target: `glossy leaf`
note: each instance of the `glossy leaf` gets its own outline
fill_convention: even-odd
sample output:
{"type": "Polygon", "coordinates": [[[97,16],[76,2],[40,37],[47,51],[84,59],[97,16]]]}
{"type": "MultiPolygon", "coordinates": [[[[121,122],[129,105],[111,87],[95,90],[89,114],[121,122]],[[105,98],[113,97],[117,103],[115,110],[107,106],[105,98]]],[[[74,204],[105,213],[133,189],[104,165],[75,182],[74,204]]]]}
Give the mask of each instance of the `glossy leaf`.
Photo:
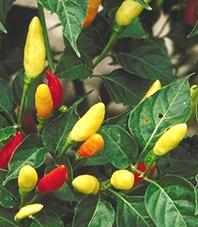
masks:
{"type": "Polygon", "coordinates": [[[17,206],[18,205],[18,201],[17,200],[16,195],[15,195],[6,188],[4,186],[0,185],[0,205],[6,208],[13,208],[17,206]]]}
{"type": "Polygon", "coordinates": [[[125,30],[120,34],[119,39],[122,38],[134,38],[141,39],[147,37],[148,35],[144,29],[139,19],[140,18],[136,18],[131,24],[127,26],[125,30]]]}
{"type": "Polygon", "coordinates": [[[78,79],[83,80],[87,78],[93,74],[91,66],[87,64],[83,58],[78,58],[72,50],[69,50],[69,48],[66,48],[66,50],[64,54],[62,56],[60,60],[58,66],[57,64],[56,74],[59,78],[67,80],[74,80],[78,79]]]}
{"type": "Polygon", "coordinates": [[[52,12],[57,14],[63,26],[63,33],[64,35],[68,40],[78,56],[79,57],[80,57],[80,53],[77,46],[76,41],[82,29],[83,22],[86,15],[87,9],[87,0],[80,0],[76,1],[70,0],[39,0],[39,1],[44,7],[52,12]]]}
{"type": "Polygon", "coordinates": [[[193,185],[182,177],[170,175],[168,175],[160,179],[159,183],[151,183],[148,188],[145,197],[145,203],[147,211],[150,216],[153,220],[156,225],[162,227],[174,226],[177,227],[181,226],[192,227],[196,227],[198,224],[198,216],[194,216],[195,210],[195,197],[193,185]]]}
{"type": "Polygon", "coordinates": [[[3,227],[18,227],[18,223],[15,222],[13,218],[15,214],[11,211],[9,210],[8,212],[8,210],[1,207],[0,208],[0,226],[3,227]]]}
{"type": "Polygon", "coordinates": [[[132,76],[128,73],[121,69],[120,69],[113,71],[110,75],[106,75],[99,77],[103,79],[103,83],[109,94],[114,102],[118,103],[122,103],[126,105],[132,105],[137,104],[137,103],[143,95],[146,88],[145,84],[147,83],[141,79],[137,79],[137,77],[132,76]]]}
{"type": "Polygon", "coordinates": [[[35,135],[31,135],[30,137],[29,135],[17,149],[14,154],[9,164],[9,170],[6,178],[3,183],[4,185],[10,181],[11,180],[17,178],[19,171],[21,167],[28,164],[36,168],[40,166],[44,163],[45,159],[46,150],[43,146],[41,142],[41,138],[39,136],[35,135]]]}
{"type": "Polygon", "coordinates": [[[50,211],[46,210],[48,211],[43,212],[37,216],[32,220],[35,220],[31,223],[30,227],[64,227],[64,224],[60,217],[55,214],[54,212],[50,211]]]}
{"type": "Polygon", "coordinates": [[[143,0],[134,0],[137,2],[141,4],[144,8],[148,10],[152,10],[152,8],[148,5],[147,1],[143,0]]]}
{"type": "Polygon", "coordinates": [[[131,196],[123,195],[112,190],[110,190],[115,196],[117,199],[116,221],[116,226],[118,227],[122,226],[129,227],[133,226],[140,227],[149,227],[153,226],[153,224],[148,214],[144,205],[144,197],[138,196],[131,196]]]}
{"type": "Polygon", "coordinates": [[[43,137],[43,142],[44,144],[52,154],[60,153],[64,147],[68,135],[74,125],[78,119],[78,116],[76,110],[78,103],[77,103],[70,107],[66,113],[64,113],[50,122],[44,130],[42,135],[43,137]]]}
{"type": "Polygon", "coordinates": [[[16,130],[16,129],[17,128],[13,127],[9,126],[11,127],[1,128],[0,129],[0,142],[7,140],[8,138],[14,134],[15,134],[16,130]]]}
{"type": "Polygon", "coordinates": [[[58,199],[65,201],[73,201],[78,202],[79,199],[76,196],[71,189],[68,184],[65,183],[61,188],[53,193],[58,199]]]}
{"type": "Polygon", "coordinates": [[[0,23],[3,24],[4,24],[7,14],[11,8],[14,1],[15,3],[15,0],[14,0],[1,0],[0,5],[0,23]]]}
{"type": "Polygon", "coordinates": [[[166,48],[164,44],[161,40],[155,40],[147,39],[145,40],[138,40],[135,42],[122,40],[115,50],[116,51],[115,58],[117,62],[122,66],[124,70],[139,77],[151,80],[155,80],[157,79],[165,81],[173,81],[173,76],[171,63],[167,54],[166,48]]]}
{"type": "Polygon", "coordinates": [[[14,108],[14,106],[12,100],[11,93],[11,89],[10,84],[1,80],[0,81],[0,97],[4,97],[0,99],[0,106],[2,106],[5,110],[9,112],[13,110],[14,108]]]}
{"type": "Polygon", "coordinates": [[[129,128],[131,132],[136,138],[143,148],[143,153],[151,149],[154,145],[157,140],[163,133],[167,128],[171,126],[179,123],[186,122],[190,114],[191,102],[189,91],[189,87],[188,78],[177,80],[177,81],[169,85],[164,87],[153,95],[142,102],[131,111],[128,123],[129,128]]]}
{"type": "Polygon", "coordinates": [[[0,23],[0,31],[4,33],[7,33],[7,31],[1,22],[0,23]]]}
{"type": "Polygon", "coordinates": [[[75,209],[75,214],[74,219],[72,225],[72,227],[80,227],[78,226],[85,227],[94,227],[99,226],[112,227],[114,222],[115,213],[112,206],[109,202],[104,200],[101,198],[88,197],[81,200],[78,204],[75,209]]]}
{"type": "Polygon", "coordinates": [[[195,25],[193,29],[189,35],[188,34],[187,38],[191,38],[198,35],[198,20],[197,20],[195,25]]]}
{"type": "Polygon", "coordinates": [[[129,163],[134,163],[137,157],[137,152],[138,152],[136,144],[132,137],[123,129],[119,126],[114,125],[110,125],[108,126],[103,126],[100,130],[105,142],[105,145],[103,151],[111,164],[113,164],[116,168],[123,169],[121,168],[126,168],[131,164],[129,163]]]}

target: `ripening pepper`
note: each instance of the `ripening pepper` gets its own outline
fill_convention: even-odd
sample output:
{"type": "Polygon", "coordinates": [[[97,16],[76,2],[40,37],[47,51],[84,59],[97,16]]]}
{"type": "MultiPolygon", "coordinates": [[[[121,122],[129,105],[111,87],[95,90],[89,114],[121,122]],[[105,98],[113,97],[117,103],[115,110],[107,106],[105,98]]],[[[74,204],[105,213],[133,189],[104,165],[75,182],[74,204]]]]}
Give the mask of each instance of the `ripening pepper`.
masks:
{"type": "Polygon", "coordinates": [[[46,71],[45,74],[47,78],[48,82],[48,84],[53,101],[53,105],[55,109],[56,108],[60,107],[61,104],[63,100],[63,89],[62,85],[60,81],[52,72],[48,71],[46,71]]]}
{"type": "Polygon", "coordinates": [[[79,148],[76,154],[77,154],[77,157],[82,158],[80,159],[87,158],[91,157],[97,154],[103,149],[104,145],[104,140],[102,136],[100,134],[96,133],[97,134],[94,134],[85,141],[79,148]]]}
{"type": "Polygon", "coordinates": [[[36,78],[43,71],[45,67],[46,51],[43,35],[42,27],[38,17],[34,17],[31,21],[29,27],[25,45],[24,52],[24,63],[23,61],[25,71],[25,75],[29,78],[36,78]]]}
{"type": "Polygon", "coordinates": [[[142,100],[143,100],[149,97],[155,93],[157,91],[161,89],[161,84],[159,80],[156,80],[151,86],[146,93],[142,100]]]}
{"type": "MultiPolygon", "coordinates": [[[[134,185],[138,185],[142,183],[143,183],[144,179],[143,178],[140,174],[136,173],[134,173],[135,181],[134,185]]],[[[135,165],[136,169],[142,172],[145,172],[147,168],[146,167],[145,163],[141,162],[142,163],[138,163],[135,165]]],[[[155,165],[153,165],[147,175],[148,176],[152,176],[155,171],[155,165]]]]}
{"type": "Polygon", "coordinates": [[[118,170],[114,172],[111,177],[110,181],[112,186],[117,189],[122,190],[129,190],[133,187],[134,183],[134,174],[131,172],[127,170],[118,170]]]}
{"type": "Polygon", "coordinates": [[[22,142],[24,138],[23,132],[19,131],[14,135],[7,141],[6,142],[3,146],[0,151],[0,168],[5,169],[8,167],[8,164],[12,156],[18,147],[22,142]]]}
{"type": "Polygon", "coordinates": [[[72,181],[72,183],[73,187],[79,192],[83,193],[84,194],[92,194],[94,195],[98,193],[100,188],[100,184],[97,178],[91,175],[81,175],[77,177],[72,181]]]}
{"type": "Polygon", "coordinates": [[[72,129],[69,135],[69,140],[71,141],[80,142],[84,141],[97,132],[103,122],[105,113],[105,105],[101,102],[99,102],[91,107],[76,123],[72,129]]]}
{"type": "Polygon", "coordinates": [[[57,190],[65,183],[68,178],[68,171],[66,166],[64,165],[60,165],[44,176],[40,179],[37,186],[38,192],[43,193],[53,192],[53,191],[57,190]]]}
{"type": "Polygon", "coordinates": [[[136,17],[140,15],[140,14],[143,10],[143,6],[136,1],[132,0],[125,0],[118,9],[116,13],[115,20],[116,24],[122,26],[126,26],[130,24],[136,17]]]}
{"type": "Polygon", "coordinates": [[[184,18],[185,22],[189,24],[190,26],[194,26],[196,22],[198,13],[198,5],[197,0],[188,0],[186,4],[186,6],[184,12],[184,18]]]}
{"type": "Polygon", "coordinates": [[[35,188],[36,185],[38,180],[38,176],[36,171],[33,167],[29,165],[26,165],[22,167],[19,172],[18,180],[19,192],[22,194],[27,193],[31,191],[35,188]]]}
{"type": "Polygon", "coordinates": [[[88,9],[85,20],[84,21],[83,27],[86,28],[90,25],[95,18],[97,14],[99,6],[101,2],[101,0],[89,0],[88,7],[88,9]]]}
{"type": "Polygon", "coordinates": [[[53,102],[49,87],[47,84],[41,84],[37,87],[35,95],[35,105],[38,116],[43,119],[47,119],[51,114],[53,110],[53,102]]]}
{"type": "Polygon", "coordinates": [[[154,155],[158,156],[162,156],[166,154],[173,149],[182,141],[186,134],[187,130],[187,125],[184,123],[180,123],[182,124],[178,124],[171,127],[159,138],[154,147],[153,150],[154,155]]]}
{"type": "Polygon", "coordinates": [[[34,204],[27,205],[23,207],[19,210],[15,216],[15,220],[18,221],[16,220],[21,220],[27,217],[31,217],[33,215],[37,213],[43,209],[43,205],[41,204],[36,203],[34,204]]]}

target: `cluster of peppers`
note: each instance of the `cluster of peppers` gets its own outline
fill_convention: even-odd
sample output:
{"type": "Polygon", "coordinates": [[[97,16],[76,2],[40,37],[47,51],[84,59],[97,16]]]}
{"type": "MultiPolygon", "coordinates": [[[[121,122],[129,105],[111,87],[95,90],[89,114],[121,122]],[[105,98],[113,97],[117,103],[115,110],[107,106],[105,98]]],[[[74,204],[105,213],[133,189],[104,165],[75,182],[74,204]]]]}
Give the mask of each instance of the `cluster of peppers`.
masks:
{"type": "MultiPolygon", "coordinates": [[[[155,170],[155,164],[158,158],[166,154],[177,146],[185,136],[187,130],[187,126],[184,122],[170,127],[158,140],[152,149],[145,158],[144,162],[138,163],[129,169],[123,169],[114,171],[107,183],[101,182],[94,176],[86,174],[80,175],[76,177],[72,180],[72,184],[75,190],[81,193],[96,195],[100,190],[104,190],[111,186],[119,190],[129,190],[135,185],[141,184],[146,177],[152,175],[155,170]]],[[[82,143],[75,154],[77,159],[83,159],[91,157],[101,152],[105,145],[103,137],[97,132],[103,122],[105,114],[105,106],[101,101],[91,107],[76,123],[70,132],[65,143],[71,145],[77,142],[82,143]]],[[[45,67],[46,51],[43,36],[42,27],[38,18],[34,17],[30,24],[26,41],[24,53],[24,68],[25,72],[24,81],[24,87],[22,101],[23,102],[28,89],[33,80],[41,74],[45,67]]],[[[36,171],[31,165],[25,165],[20,169],[18,177],[19,194],[23,198],[36,187],[36,193],[41,195],[55,191],[62,187],[68,179],[68,169],[65,165],[61,164],[45,175],[38,181],[38,176],[36,171]]],[[[38,118],[44,120],[50,117],[54,109],[61,107],[63,96],[63,89],[61,83],[55,75],[48,70],[45,74],[47,78],[48,84],[42,84],[37,87],[35,95],[35,102],[38,118]]],[[[129,0],[125,0],[121,5],[116,13],[115,21],[116,25],[115,28],[125,27],[129,24],[142,12],[143,8],[137,1],[129,0]]],[[[0,150],[0,168],[6,169],[12,156],[22,142],[24,138],[23,132],[19,130],[15,135],[10,138],[0,150]]],[[[23,206],[15,216],[15,220],[20,220],[33,215],[43,209],[43,205],[39,203],[34,203],[23,206]]],[[[94,19],[97,13],[101,1],[90,0],[87,15],[84,22],[84,28],[88,27],[94,19]]],[[[158,79],[153,84],[142,99],[142,102],[161,88],[161,84],[158,79]]],[[[191,92],[192,100],[195,100],[194,96],[198,97],[197,87],[192,87],[191,92]]],[[[18,122],[20,125],[23,112],[23,104],[19,109],[19,117],[18,122]]],[[[195,108],[192,103],[192,109],[195,108]]]]}

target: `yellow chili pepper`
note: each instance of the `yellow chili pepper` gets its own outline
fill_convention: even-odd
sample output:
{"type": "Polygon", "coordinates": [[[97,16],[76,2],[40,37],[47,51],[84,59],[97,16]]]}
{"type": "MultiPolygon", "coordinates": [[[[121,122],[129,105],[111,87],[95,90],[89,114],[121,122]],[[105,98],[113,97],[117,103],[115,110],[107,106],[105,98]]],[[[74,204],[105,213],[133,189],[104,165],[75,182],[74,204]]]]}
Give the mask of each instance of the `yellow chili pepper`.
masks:
{"type": "Polygon", "coordinates": [[[104,140],[102,136],[100,134],[96,133],[97,134],[94,134],[85,141],[79,148],[77,152],[77,157],[82,158],[88,158],[93,156],[97,154],[103,149],[104,145],[104,140]]]}
{"type": "Polygon", "coordinates": [[[36,171],[33,167],[29,165],[25,165],[20,169],[18,179],[19,191],[21,194],[29,192],[33,190],[36,185],[38,180],[38,176],[36,171]]]}
{"type": "Polygon", "coordinates": [[[21,208],[15,216],[15,220],[19,220],[23,219],[27,217],[31,217],[33,215],[37,213],[41,210],[43,209],[43,205],[42,204],[34,203],[36,204],[27,205],[21,208]]]}
{"type": "Polygon", "coordinates": [[[127,170],[118,170],[114,172],[111,177],[110,181],[113,187],[120,190],[129,190],[133,187],[134,183],[135,180],[134,175],[133,173],[127,170]]]}
{"type": "Polygon", "coordinates": [[[94,195],[98,193],[100,188],[100,184],[97,178],[91,175],[81,175],[77,177],[72,181],[72,183],[73,187],[79,192],[83,193],[84,194],[92,194],[94,195]]]}
{"type": "Polygon", "coordinates": [[[97,132],[97,131],[100,127],[104,119],[105,111],[105,105],[101,102],[99,102],[91,107],[83,116],[74,126],[71,131],[69,135],[69,140],[71,141],[80,142],[84,141],[97,132]]]}
{"type": "Polygon", "coordinates": [[[185,123],[181,123],[171,127],[159,138],[155,145],[153,149],[153,153],[157,156],[162,156],[166,154],[173,149],[182,141],[186,134],[187,130],[187,126],[185,123]]]}
{"type": "Polygon", "coordinates": [[[43,71],[45,67],[46,51],[46,50],[44,42],[42,27],[38,17],[34,17],[30,23],[28,32],[25,45],[24,52],[24,62],[25,75],[29,78],[35,78],[43,71]]]}
{"type": "Polygon", "coordinates": [[[38,116],[41,118],[45,119],[49,117],[51,114],[53,110],[53,100],[51,95],[50,90],[47,84],[40,84],[37,88],[35,95],[35,104],[38,116]]]}
{"type": "Polygon", "coordinates": [[[161,89],[161,84],[159,80],[156,80],[151,86],[146,93],[142,100],[143,100],[154,94],[155,92],[161,89]]]}
{"type": "Polygon", "coordinates": [[[142,5],[137,2],[133,0],[125,0],[118,9],[116,13],[115,20],[116,24],[122,26],[126,26],[130,24],[136,17],[140,15],[140,14],[143,10],[143,9],[142,5]]]}

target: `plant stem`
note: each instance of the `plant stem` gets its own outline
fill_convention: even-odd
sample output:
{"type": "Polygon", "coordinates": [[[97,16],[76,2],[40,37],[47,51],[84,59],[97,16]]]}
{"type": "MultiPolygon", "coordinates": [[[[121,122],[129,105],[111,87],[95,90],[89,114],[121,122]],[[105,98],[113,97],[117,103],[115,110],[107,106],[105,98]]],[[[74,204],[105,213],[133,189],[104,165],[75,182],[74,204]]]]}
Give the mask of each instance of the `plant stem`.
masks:
{"type": "Polygon", "coordinates": [[[61,160],[64,154],[64,151],[70,147],[73,143],[74,142],[70,140],[69,137],[68,137],[65,144],[62,149],[58,158],[58,162],[61,160]]]}
{"type": "Polygon", "coordinates": [[[39,3],[37,3],[38,5],[38,12],[41,23],[43,30],[43,35],[46,48],[46,52],[49,65],[50,70],[53,72],[55,71],[55,66],[54,66],[52,53],[49,41],[48,32],[47,30],[45,18],[43,6],[39,3]]]}
{"type": "Polygon", "coordinates": [[[93,67],[95,68],[97,64],[103,60],[109,52],[117,40],[121,32],[123,32],[125,28],[121,26],[116,25],[115,24],[114,29],[110,37],[110,38],[105,47],[101,53],[96,59],[93,63],[93,67]]]}
{"type": "Polygon", "coordinates": [[[38,125],[38,133],[40,134],[42,131],[45,125],[46,121],[45,119],[38,117],[37,116],[37,120],[39,124],[38,125]]]}
{"type": "Polygon", "coordinates": [[[31,83],[32,83],[33,79],[28,77],[25,74],[24,76],[24,80],[23,89],[22,96],[18,112],[18,117],[17,122],[20,128],[22,122],[22,118],[24,109],[25,101],[27,94],[28,91],[31,83]]]}

